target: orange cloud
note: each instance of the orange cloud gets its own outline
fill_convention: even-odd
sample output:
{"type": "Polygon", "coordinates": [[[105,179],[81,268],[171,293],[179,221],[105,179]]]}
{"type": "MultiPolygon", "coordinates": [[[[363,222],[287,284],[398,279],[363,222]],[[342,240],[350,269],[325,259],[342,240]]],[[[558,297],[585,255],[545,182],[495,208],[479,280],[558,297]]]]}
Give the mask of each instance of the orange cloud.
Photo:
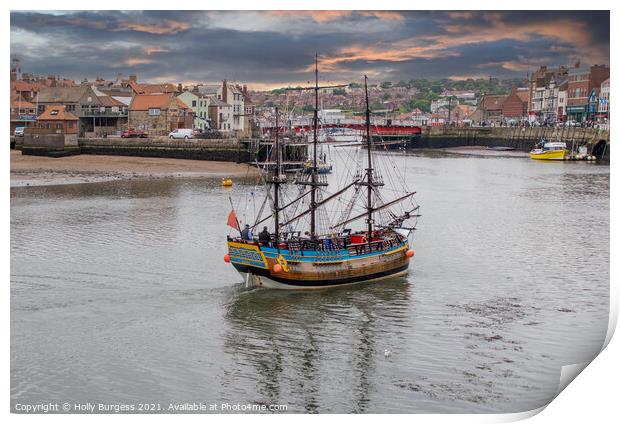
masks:
{"type": "MultiPolygon", "coordinates": [[[[418,58],[430,59],[440,57],[459,56],[460,53],[439,48],[431,44],[420,43],[416,40],[408,39],[409,40],[400,41],[388,46],[379,45],[369,46],[355,45],[341,49],[335,57],[319,57],[319,66],[324,71],[336,71],[341,70],[341,65],[347,63],[357,61],[377,61],[398,62],[418,58]]],[[[314,65],[310,65],[305,71],[310,71],[314,65]]]]}
{"type": "Polygon", "coordinates": [[[136,66],[153,63],[150,59],[144,58],[128,58],[130,59],[126,59],[123,63],[128,66],[136,66]]]}
{"type": "Polygon", "coordinates": [[[456,11],[452,12],[447,12],[447,16],[451,18],[452,19],[472,19],[475,15],[473,11],[456,11]]]}
{"type": "Polygon", "coordinates": [[[309,17],[318,23],[325,23],[334,21],[353,14],[358,14],[362,16],[373,17],[385,20],[404,20],[404,16],[400,12],[386,11],[364,11],[342,10],[322,10],[310,11],[306,10],[300,11],[288,11],[278,10],[276,11],[265,11],[264,13],[268,15],[277,16],[309,17]]]}
{"type": "Polygon", "coordinates": [[[391,20],[404,21],[404,16],[401,12],[387,11],[359,11],[358,13],[363,16],[369,16],[374,17],[385,20],[391,20]]]}
{"type": "Polygon", "coordinates": [[[547,61],[546,59],[542,58],[527,60],[523,58],[519,58],[518,60],[506,61],[488,62],[477,66],[478,68],[482,68],[495,67],[499,66],[505,69],[513,71],[527,71],[531,69],[536,61],[543,62],[547,61]]]}
{"type": "Polygon", "coordinates": [[[176,33],[188,30],[191,26],[189,23],[171,20],[166,20],[159,24],[154,24],[134,22],[123,22],[119,24],[115,31],[133,31],[159,35],[168,34],[176,34],[176,33]]]}
{"type": "MultiPolygon", "coordinates": [[[[428,59],[461,55],[455,48],[465,45],[505,40],[530,41],[540,37],[556,39],[576,47],[578,51],[583,52],[583,56],[590,63],[605,62],[605,56],[604,52],[597,52],[592,47],[588,28],[584,22],[567,19],[551,21],[543,23],[515,23],[505,20],[501,13],[488,13],[486,25],[459,25],[451,23],[442,26],[446,33],[438,35],[425,35],[408,38],[388,45],[378,44],[371,46],[355,45],[340,49],[334,56],[320,58],[320,66],[325,71],[334,71],[343,70],[341,66],[346,63],[356,61],[377,61],[396,62],[419,58],[428,59]]],[[[529,65],[521,59],[517,61],[508,61],[493,63],[511,71],[526,71],[529,65]]],[[[313,65],[308,67],[305,71],[310,71],[313,65]]]]}

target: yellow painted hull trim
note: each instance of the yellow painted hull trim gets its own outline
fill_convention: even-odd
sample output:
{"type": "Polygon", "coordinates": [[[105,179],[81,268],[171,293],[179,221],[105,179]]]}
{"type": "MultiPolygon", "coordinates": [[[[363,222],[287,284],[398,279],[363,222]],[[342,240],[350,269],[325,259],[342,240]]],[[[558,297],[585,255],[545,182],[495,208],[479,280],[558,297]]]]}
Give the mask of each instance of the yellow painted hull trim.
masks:
{"type": "Polygon", "coordinates": [[[531,159],[540,160],[564,160],[566,154],[566,150],[549,150],[551,151],[540,152],[542,153],[534,152],[530,152],[529,155],[531,159]]]}

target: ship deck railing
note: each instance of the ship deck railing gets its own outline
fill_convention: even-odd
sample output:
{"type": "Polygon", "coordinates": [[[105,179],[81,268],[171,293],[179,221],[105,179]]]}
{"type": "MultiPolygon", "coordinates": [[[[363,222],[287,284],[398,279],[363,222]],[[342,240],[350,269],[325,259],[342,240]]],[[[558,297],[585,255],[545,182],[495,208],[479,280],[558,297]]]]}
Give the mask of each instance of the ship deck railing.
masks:
{"type": "Polygon", "coordinates": [[[238,238],[230,238],[234,241],[255,244],[266,247],[277,248],[284,250],[288,250],[291,257],[304,257],[304,251],[313,251],[322,256],[331,257],[340,257],[343,250],[347,251],[347,256],[358,256],[375,252],[388,250],[403,242],[394,237],[369,242],[352,243],[350,236],[331,239],[314,240],[308,239],[304,239],[280,241],[277,243],[274,241],[260,241],[255,239],[251,241],[238,238]]]}

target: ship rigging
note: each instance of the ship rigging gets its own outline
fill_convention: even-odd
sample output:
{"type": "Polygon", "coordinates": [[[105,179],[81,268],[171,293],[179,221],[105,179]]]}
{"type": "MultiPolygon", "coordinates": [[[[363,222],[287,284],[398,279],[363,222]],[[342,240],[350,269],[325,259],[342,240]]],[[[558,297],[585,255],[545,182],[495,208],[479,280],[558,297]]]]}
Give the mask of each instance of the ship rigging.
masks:
{"type": "Polygon", "coordinates": [[[319,93],[321,89],[343,86],[319,86],[318,54],[315,58],[315,86],[296,90],[313,90],[315,104],[313,120],[312,161],[309,173],[299,172],[292,182],[299,188],[292,200],[283,202],[283,186],[291,186],[289,179],[282,174],[282,141],[279,134],[279,112],[276,108],[276,132],[271,154],[275,167],[266,166],[261,175],[266,195],[264,201],[251,226],[248,222],[241,230],[234,209],[228,219],[229,225],[239,230],[240,236],[228,236],[228,253],[225,257],[244,278],[248,287],[264,287],[286,289],[303,289],[329,287],[388,278],[406,273],[414,252],[410,247],[409,237],[415,229],[419,207],[413,200],[414,191],[404,190],[394,200],[384,201],[380,191],[385,185],[384,179],[375,166],[372,137],[370,130],[371,114],[368,97],[368,78],[364,76],[366,134],[365,163],[360,162],[351,179],[332,193],[327,192],[331,178],[319,172],[318,154],[318,123],[319,93]],[[345,204],[338,218],[328,212],[327,207],[335,203],[345,204]],[[355,231],[347,226],[365,218],[365,228],[355,231]],[[273,232],[265,225],[257,238],[252,233],[268,222],[273,222],[273,232]],[[363,212],[354,214],[355,208],[362,198],[363,212]],[[299,226],[309,219],[308,231],[299,230],[299,226]],[[266,203],[272,212],[262,218],[266,203]],[[404,201],[409,201],[412,207],[402,208],[404,201]],[[348,191],[352,191],[349,201],[344,200],[348,191]],[[394,210],[395,205],[401,205],[401,212],[394,210]],[[404,226],[406,221],[415,221],[410,225],[404,226]],[[383,218],[381,222],[376,221],[377,217],[383,218]]]}

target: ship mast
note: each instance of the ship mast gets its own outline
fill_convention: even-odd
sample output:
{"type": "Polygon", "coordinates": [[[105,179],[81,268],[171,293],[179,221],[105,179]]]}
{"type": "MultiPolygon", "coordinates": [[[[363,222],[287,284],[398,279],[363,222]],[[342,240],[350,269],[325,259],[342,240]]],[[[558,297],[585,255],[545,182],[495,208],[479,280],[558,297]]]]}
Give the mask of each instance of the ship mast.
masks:
{"type": "Polygon", "coordinates": [[[279,111],[277,106],[275,109],[276,118],[275,119],[276,134],[275,132],[275,146],[274,144],[276,159],[275,175],[273,176],[274,194],[274,218],[275,230],[274,239],[277,246],[279,237],[279,196],[280,174],[280,169],[281,165],[280,158],[279,133],[279,111]]]}
{"type": "Polygon", "coordinates": [[[315,86],[303,87],[287,88],[287,90],[314,90],[315,98],[315,104],[313,120],[313,150],[311,173],[311,177],[310,181],[297,181],[296,184],[303,185],[311,185],[309,192],[311,196],[309,208],[303,215],[310,212],[310,233],[312,238],[317,237],[316,218],[316,210],[325,202],[317,202],[317,187],[329,185],[326,181],[321,182],[318,178],[317,166],[318,138],[318,94],[320,89],[347,87],[347,84],[319,86],[318,81],[318,52],[315,55],[315,86]]]}
{"type": "Polygon", "coordinates": [[[370,114],[368,92],[367,82],[368,78],[365,74],[364,78],[366,109],[366,127],[367,149],[367,167],[366,171],[367,195],[367,238],[369,245],[371,241],[373,225],[373,219],[372,214],[373,210],[372,203],[373,177],[372,158],[371,151],[372,145],[370,131],[370,114]]]}
{"type": "Polygon", "coordinates": [[[315,85],[314,89],[315,93],[315,103],[313,129],[313,160],[311,176],[311,199],[310,203],[311,215],[310,230],[311,238],[316,238],[316,205],[317,171],[317,143],[318,121],[318,89],[319,91],[318,82],[318,53],[315,53],[315,85]]]}

